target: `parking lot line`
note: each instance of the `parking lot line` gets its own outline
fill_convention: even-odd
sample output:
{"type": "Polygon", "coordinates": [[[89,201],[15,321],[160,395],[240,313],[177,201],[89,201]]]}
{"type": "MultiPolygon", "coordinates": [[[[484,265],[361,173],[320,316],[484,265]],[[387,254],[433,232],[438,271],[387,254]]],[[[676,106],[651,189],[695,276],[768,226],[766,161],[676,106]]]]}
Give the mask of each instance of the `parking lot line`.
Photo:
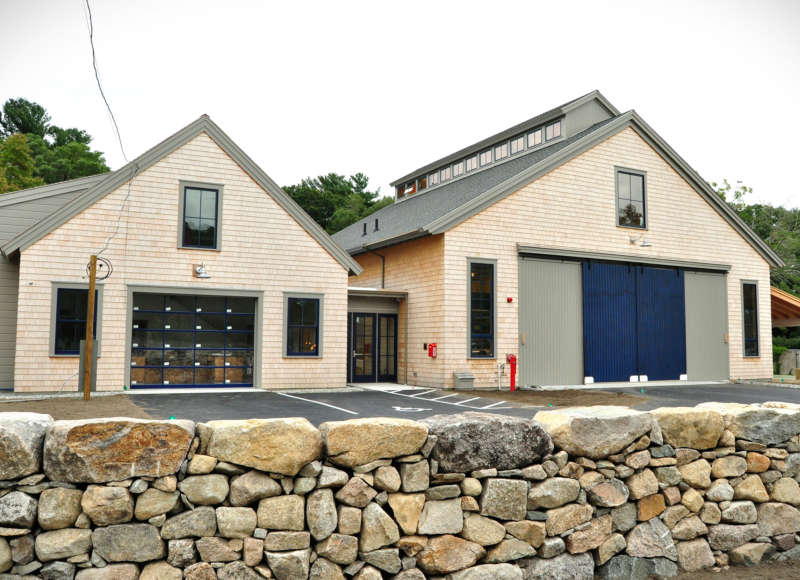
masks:
{"type": "MultiPolygon", "coordinates": [[[[404,395],[407,396],[415,398],[436,391],[436,389],[430,389],[414,395],[404,395]]],[[[393,391],[388,391],[386,392],[390,392],[393,394],[400,394],[393,391]]]]}
{"type": "Polygon", "coordinates": [[[426,399],[429,400],[434,401],[438,401],[444,399],[456,396],[455,394],[449,394],[439,397],[430,399],[426,399]]]}
{"type": "Polygon", "coordinates": [[[457,402],[456,404],[461,405],[463,405],[472,401],[481,399],[479,398],[481,397],[476,397],[465,400],[457,402]]]}
{"type": "Polygon", "coordinates": [[[481,407],[481,409],[487,409],[495,407],[504,403],[504,401],[500,401],[481,407]]]}
{"type": "Polygon", "coordinates": [[[321,405],[328,407],[347,413],[354,415],[358,415],[359,413],[330,404],[323,402],[305,398],[285,393],[278,392],[277,395],[290,398],[299,400],[310,403],[321,405]]]}

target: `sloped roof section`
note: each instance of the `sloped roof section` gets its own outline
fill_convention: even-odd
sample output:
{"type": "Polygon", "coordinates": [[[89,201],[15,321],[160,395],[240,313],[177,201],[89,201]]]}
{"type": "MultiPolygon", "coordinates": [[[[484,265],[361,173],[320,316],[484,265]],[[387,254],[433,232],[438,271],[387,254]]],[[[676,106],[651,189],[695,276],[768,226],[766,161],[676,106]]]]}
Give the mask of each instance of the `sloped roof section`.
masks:
{"type": "Polygon", "coordinates": [[[0,195],[0,244],[11,239],[50,215],[102,180],[108,177],[108,173],[75,179],[48,185],[13,192],[0,195]]]}
{"type": "MultiPolygon", "coordinates": [[[[359,274],[363,269],[288,195],[205,114],[196,120],[141,155],[115,172],[98,176],[95,182],[87,182],[88,187],[59,208],[8,239],[0,245],[0,251],[7,256],[23,250],[108,194],[125,184],[134,175],[146,169],[204,132],[227,154],[328,252],[335,259],[350,273],[359,274]]],[[[67,182],[47,187],[63,186],[67,182]]]]}
{"type": "Polygon", "coordinates": [[[668,162],[673,169],[680,175],[774,268],[785,265],[780,257],[748,227],[718,195],[635,111],[631,110],[599,123],[570,138],[465,178],[460,178],[436,189],[393,204],[333,235],[336,241],[354,255],[427,235],[443,233],[481,211],[617,133],[629,127],[635,131],[668,162]],[[380,228],[375,232],[373,224],[376,218],[380,228]],[[367,221],[367,234],[363,235],[363,224],[367,221]]]}

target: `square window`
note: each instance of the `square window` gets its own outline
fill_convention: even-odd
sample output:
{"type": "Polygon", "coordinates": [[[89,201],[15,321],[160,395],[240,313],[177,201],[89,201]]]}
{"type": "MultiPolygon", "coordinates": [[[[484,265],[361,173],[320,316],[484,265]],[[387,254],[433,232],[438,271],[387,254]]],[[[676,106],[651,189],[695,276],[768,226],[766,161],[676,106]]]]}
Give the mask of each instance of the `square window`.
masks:
{"type": "MultiPolygon", "coordinates": [[[[86,339],[86,327],[88,307],[88,289],[72,288],[56,288],[56,298],[54,328],[54,342],[53,353],[57,355],[78,355],[80,351],[80,341],[86,339]]],[[[100,308],[98,291],[95,290],[95,301],[93,337],[97,338],[97,314],[100,308]]]]}

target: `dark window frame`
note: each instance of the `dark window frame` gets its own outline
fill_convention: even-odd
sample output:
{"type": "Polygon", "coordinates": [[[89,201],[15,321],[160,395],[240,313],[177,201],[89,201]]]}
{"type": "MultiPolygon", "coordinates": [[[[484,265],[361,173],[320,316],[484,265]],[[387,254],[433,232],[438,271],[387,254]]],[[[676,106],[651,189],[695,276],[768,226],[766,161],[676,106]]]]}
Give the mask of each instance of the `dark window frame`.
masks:
{"type": "Polygon", "coordinates": [[[742,335],[742,350],[744,358],[760,358],[759,318],[760,313],[759,304],[759,288],[758,281],[754,280],[741,280],[741,289],[742,335]],[[747,286],[753,287],[753,297],[755,302],[753,306],[754,314],[753,326],[754,336],[748,339],[748,327],[745,290],[747,286]],[[752,352],[748,352],[748,345],[754,345],[756,351],[752,352]]]}
{"type": "Polygon", "coordinates": [[[492,259],[474,258],[467,258],[467,300],[468,308],[467,315],[468,319],[467,336],[467,349],[468,359],[496,359],[496,334],[497,306],[496,302],[497,288],[497,260],[492,259]],[[491,286],[489,302],[490,314],[490,331],[488,334],[484,333],[474,334],[472,327],[473,312],[472,299],[473,295],[472,288],[472,279],[473,265],[487,265],[491,266],[491,286]],[[472,343],[474,338],[485,339],[489,339],[491,352],[487,355],[473,353],[472,343]]]}
{"type": "Polygon", "coordinates": [[[178,248],[182,249],[198,251],[221,251],[222,247],[222,232],[224,188],[221,184],[216,184],[185,181],[180,181],[179,186],[178,238],[178,248]],[[214,244],[211,246],[186,244],[186,238],[185,223],[187,218],[186,213],[186,193],[188,189],[215,192],[216,197],[215,218],[215,227],[214,244]]]}
{"type": "MultiPolygon", "coordinates": [[[[52,306],[51,311],[51,322],[49,356],[54,357],[76,357],[80,355],[80,340],[85,340],[85,328],[86,320],[77,318],[62,319],[60,315],[61,291],[82,292],[84,299],[88,298],[88,284],[74,283],[54,283],[51,295],[52,306]],[[59,328],[62,323],[67,324],[79,323],[83,325],[77,336],[78,343],[75,349],[64,349],[58,347],[59,328]]],[[[99,345],[101,336],[103,284],[98,284],[96,288],[93,336],[99,345]]],[[[100,357],[100,347],[97,346],[97,356],[100,357]]]]}
{"type": "Polygon", "coordinates": [[[283,344],[283,356],[286,358],[322,358],[323,354],[323,325],[324,303],[324,295],[315,293],[291,292],[286,292],[284,296],[283,344]],[[316,325],[292,324],[290,321],[290,308],[292,300],[312,300],[316,301],[317,307],[317,318],[316,325]],[[313,352],[295,352],[290,350],[289,335],[290,328],[316,328],[316,350],[313,352]]]}
{"type": "MultiPolygon", "coordinates": [[[[617,227],[638,230],[648,230],[647,201],[647,180],[645,171],[623,167],[615,167],[614,176],[615,206],[615,223],[617,227]],[[642,225],[626,224],[620,223],[620,201],[619,178],[620,174],[640,177],[642,180],[642,225]]],[[[628,202],[635,201],[631,198],[629,192],[628,202]]]]}

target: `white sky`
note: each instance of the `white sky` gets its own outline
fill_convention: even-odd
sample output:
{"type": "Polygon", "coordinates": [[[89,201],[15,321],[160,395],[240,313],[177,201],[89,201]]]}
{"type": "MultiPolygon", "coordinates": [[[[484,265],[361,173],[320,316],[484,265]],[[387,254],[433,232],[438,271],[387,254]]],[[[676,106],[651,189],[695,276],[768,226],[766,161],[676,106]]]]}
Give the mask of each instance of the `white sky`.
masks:
{"type": "MultiPolygon", "coordinates": [[[[307,175],[364,171],[385,195],[391,193],[388,183],[415,168],[596,88],[621,110],[635,109],[707,180],[741,180],[755,189],[755,200],[800,207],[800,186],[794,174],[800,164],[800,0],[643,1],[415,2],[358,2],[152,1],[92,0],[98,60],[103,84],[117,118],[129,157],[135,156],[206,112],[280,185],[294,184],[307,175]]],[[[0,101],[21,96],[44,104],[58,125],[87,129],[113,169],[123,163],[94,80],[83,0],[0,0],[0,101]]]]}

